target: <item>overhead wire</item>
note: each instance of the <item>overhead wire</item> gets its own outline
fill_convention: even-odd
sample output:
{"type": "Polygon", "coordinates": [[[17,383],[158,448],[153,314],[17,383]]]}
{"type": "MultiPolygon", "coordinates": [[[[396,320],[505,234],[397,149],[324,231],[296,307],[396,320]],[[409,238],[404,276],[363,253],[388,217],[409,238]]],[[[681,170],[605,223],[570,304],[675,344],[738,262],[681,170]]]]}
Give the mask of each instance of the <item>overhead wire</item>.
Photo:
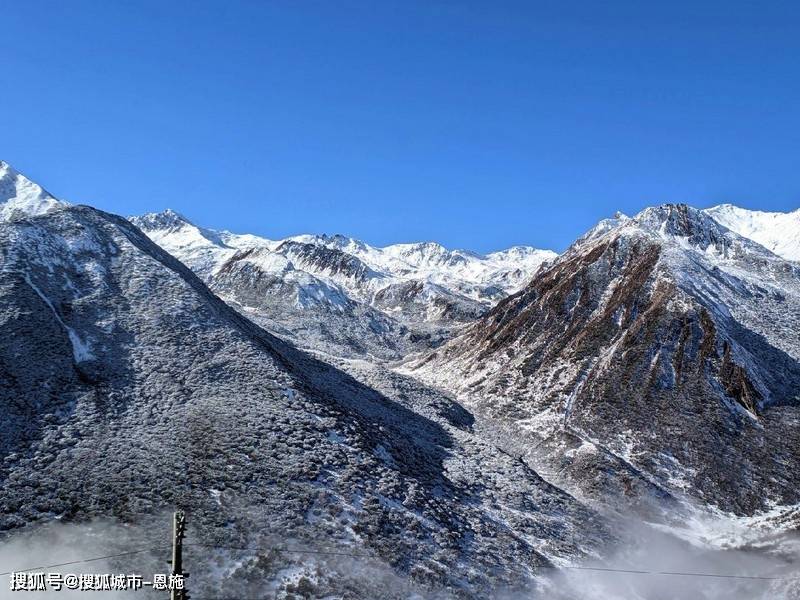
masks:
{"type": "Polygon", "coordinates": [[[160,547],[154,547],[135,550],[114,554],[95,557],[48,565],[44,565],[4,572],[0,572],[0,576],[7,576],[16,573],[26,572],[73,565],[99,561],[104,559],[117,558],[163,549],[170,549],[172,546],[164,546],[160,547]]]}
{"type": "MultiPolygon", "coordinates": [[[[800,580],[800,577],[778,577],[755,575],[740,575],[713,573],[673,571],[665,571],[580,565],[537,565],[536,569],[567,570],[577,570],[627,574],[665,576],[700,577],[745,580],[776,581],[791,581],[800,580]]],[[[185,543],[184,547],[192,546],[213,549],[258,552],[274,551],[279,553],[342,556],[374,560],[374,556],[334,550],[316,550],[296,548],[228,546],[198,543],[185,543]]],[[[7,576],[12,574],[80,564],[115,558],[120,558],[133,555],[160,550],[168,550],[172,546],[159,546],[100,556],[47,565],[43,565],[4,572],[0,572],[0,576],[7,576]]]]}

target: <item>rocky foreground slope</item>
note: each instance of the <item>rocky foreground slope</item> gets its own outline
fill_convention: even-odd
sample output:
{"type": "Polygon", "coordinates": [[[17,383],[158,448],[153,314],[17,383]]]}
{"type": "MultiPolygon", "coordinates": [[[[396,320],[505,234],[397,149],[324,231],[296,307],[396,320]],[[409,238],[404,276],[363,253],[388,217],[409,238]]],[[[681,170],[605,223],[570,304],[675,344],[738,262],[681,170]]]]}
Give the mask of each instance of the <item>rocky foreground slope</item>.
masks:
{"type": "MultiPolygon", "coordinates": [[[[541,567],[594,554],[609,535],[602,517],[544,480],[522,463],[473,434],[471,414],[445,397],[407,382],[401,390],[381,392],[300,352],[251,323],[210,292],[201,280],[126,220],[79,205],[0,224],[0,457],[0,528],[9,538],[40,523],[109,517],[135,524],[178,506],[189,511],[193,541],[223,548],[189,554],[195,597],[294,589],[300,578],[316,597],[408,597],[409,589],[436,590],[461,597],[484,597],[499,586],[527,588],[541,567]],[[344,550],[364,557],[344,564],[327,555],[277,554],[269,548],[289,540],[301,548],[344,550]],[[376,563],[398,580],[389,586],[366,567],[376,563]]],[[[164,545],[165,530],[153,529],[135,546],[164,545]]],[[[163,556],[153,555],[152,564],[163,565],[163,556]]]]}

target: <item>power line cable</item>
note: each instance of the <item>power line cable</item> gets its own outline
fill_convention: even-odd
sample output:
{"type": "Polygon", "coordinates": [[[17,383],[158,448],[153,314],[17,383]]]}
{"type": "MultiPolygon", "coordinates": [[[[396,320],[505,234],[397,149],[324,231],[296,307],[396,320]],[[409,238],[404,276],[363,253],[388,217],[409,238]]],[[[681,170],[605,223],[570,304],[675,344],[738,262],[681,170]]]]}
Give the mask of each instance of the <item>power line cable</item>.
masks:
{"type": "Polygon", "coordinates": [[[12,571],[0,573],[0,576],[7,576],[13,573],[33,571],[72,565],[98,561],[111,558],[116,558],[134,555],[155,550],[166,549],[170,548],[165,546],[163,547],[159,547],[147,548],[108,555],[84,559],[49,565],[44,565],[22,569],[17,569],[12,571]]]}
{"type": "MultiPolygon", "coordinates": [[[[690,576],[716,578],[774,581],[787,581],[800,580],[800,576],[787,578],[781,577],[756,576],[690,572],[670,571],[660,571],[629,569],[580,565],[537,565],[536,568],[557,570],[562,569],[607,572],[630,574],[676,576],[690,576]]],[[[262,548],[224,546],[196,543],[191,545],[209,548],[257,552],[272,550],[278,552],[292,553],[340,555],[359,558],[376,558],[371,556],[337,551],[321,551],[275,547],[266,549],[262,548]]]]}
{"type": "MultiPolygon", "coordinates": [[[[698,577],[768,581],[800,581],[800,577],[780,577],[737,575],[713,573],[644,570],[578,565],[537,565],[536,569],[569,570],[578,570],[628,574],[698,577]]],[[[314,550],[294,548],[261,548],[234,546],[226,546],[197,543],[189,543],[184,546],[191,546],[225,550],[233,550],[255,552],[263,552],[271,550],[279,553],[345,556],[356,558],[374,559],[374,556],[337,551],[314,550]]],[[[54,564],[32,567],[5,572],[0,572],[0,576],[7,576],[17,572],[25,572],[93,562],[106,559],[125,557],[152,551],[169,549],[169,546],[159,546],[106,555],[54,564]]]]}
{"type": "Polygon", "coordinates": [[[686,576],[716,578],[733,579],[757,580],[778,581],[790,581],[800,579],[800,577],[792,578],[788,578],[761,576],[735,575],[689,572],[657,571],[626,569],[595,567],[572,565],[547,567],[547,568],[578,570],[585,570],[607,572],[633,574],[655,575],[676,576],[686,576]]]}

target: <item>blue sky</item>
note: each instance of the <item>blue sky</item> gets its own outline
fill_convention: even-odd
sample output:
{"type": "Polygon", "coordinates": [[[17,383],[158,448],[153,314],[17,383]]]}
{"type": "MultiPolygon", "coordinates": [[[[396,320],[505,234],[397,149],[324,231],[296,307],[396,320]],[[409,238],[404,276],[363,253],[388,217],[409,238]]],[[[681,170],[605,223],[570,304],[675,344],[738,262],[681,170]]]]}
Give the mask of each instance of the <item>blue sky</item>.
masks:
{"type": "Polygon", "coordinates": [[[60,197],[126,215],[172,207],[204,225],[277,237],[303,232],[345,233],[375,244],[434,239],[449,246],[488,251],[519,243],[560,250],[599,219],[619,209],[630,214],[657,202],[685,202],[702,207],[726,201],[769,211],[800,207],[800,4],[786,2],[439,2],[435,1],[215,2],[37,1],[8,3],[3,10],[0,156],[60,197]]]}

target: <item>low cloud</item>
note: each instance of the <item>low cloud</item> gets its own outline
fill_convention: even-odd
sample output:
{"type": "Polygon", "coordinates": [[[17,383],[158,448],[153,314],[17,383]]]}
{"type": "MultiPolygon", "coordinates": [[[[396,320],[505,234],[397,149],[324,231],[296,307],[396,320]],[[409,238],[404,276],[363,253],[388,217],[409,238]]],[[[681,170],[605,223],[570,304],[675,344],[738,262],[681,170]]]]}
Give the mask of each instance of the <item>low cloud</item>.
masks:
{"type": "MultiPolygon", "coordinates": [[[[153,573],[169,573],[169,566],[166,561],[169,556],[169,549],[165,544],[169,543],[168,530],[161,531],[163,548],[122,556],[112,556],[140,549],[159,548],[153,541],[147,528],[143,526],[129,526],[114,522],[98,520],[83,524],[64,524],[57,522],[22,529],[0,540],[0,572],[15,571],[29,571],[33,573],[76,574],[111,574],[142,575],[144,580],[152,580],[153,573]],[[85,560],[104,556],[110,557],[89,561],[85,560]]],[[[132,591],[111,591],[49,590],[45,592],[11,591],[11,575],[2,575],[0,579],[0,600],[16,600],[46,598],[57,598],[68,600],[90,597],[99,600],[128,600],[135,597],[141,600],[164,597],[164,592],[154,594],[152,590],[132,591]]]]}
{"type": "Polygon", "coordinates": [[[603,561],[584,563],[580,566],[617,569],[613,571],[581,569],[563,569],[548,577],[552,585],[552,598],[559,600],[774,600],[800,600],[800,564],[780,552],[780,546],[794,546],[797,537],[788,535],[770,549],[749,547],[734,549],[687,541],[675,533],[658,529],[642,523],[627,522],[620,524],[623,542],[617,548],[611,548],[603,561]],[[624,570],[645,572],[619,572],[624,570]]]}
{"type": "MultiPolygon", "coordinates": [[[[772,539],[769,546],[754,544],[751,540],[736,549],[685,539],[690,529],[669,531],[634,521],[618,522],[619,545],[608,549],[602,561],[575,563],[581,569],[546,570],[522,592],[497,589],[492,597],[507,600],[800,600],[800,567],[796,553],[800,540],[795,533],[772,539]],[[707,576],[712,574],[776,578],[771,580],[707,576]]],[[[256,534],[247,544],[263,550],[242,551],[193,545],[190,537],[186,550],[187,568],[193,572],[187,584],[198,596],[243,597],[288,597],[309,598],[364,597],[411,600],[455,598],[452,591],[427,588],[401,575],[378,559],[358,556],[325,555],[326,545],[315,547],[285,539],[266,538],[256,534]],[[313,551],[308,553],[286,553],[279,550],[293,546],[313,551]]],[[[110,521],[95,521],[85,524],[52,523],[22,530],[0,540],[0,572],[64,563],[151,548],[141,553],[42,569],[38,571],[61,573],[108,573],[141,574],[147,581],[155,573],[168,573],[170,515],[152,516],[147,523],[128,525],[110,521]]],[[[0,600],[15,600],[45,598],[116,600],[163,598],[165,593],[146,590],[135,592],[10,592],[8,575],[0,577],[0,600]]]]}

